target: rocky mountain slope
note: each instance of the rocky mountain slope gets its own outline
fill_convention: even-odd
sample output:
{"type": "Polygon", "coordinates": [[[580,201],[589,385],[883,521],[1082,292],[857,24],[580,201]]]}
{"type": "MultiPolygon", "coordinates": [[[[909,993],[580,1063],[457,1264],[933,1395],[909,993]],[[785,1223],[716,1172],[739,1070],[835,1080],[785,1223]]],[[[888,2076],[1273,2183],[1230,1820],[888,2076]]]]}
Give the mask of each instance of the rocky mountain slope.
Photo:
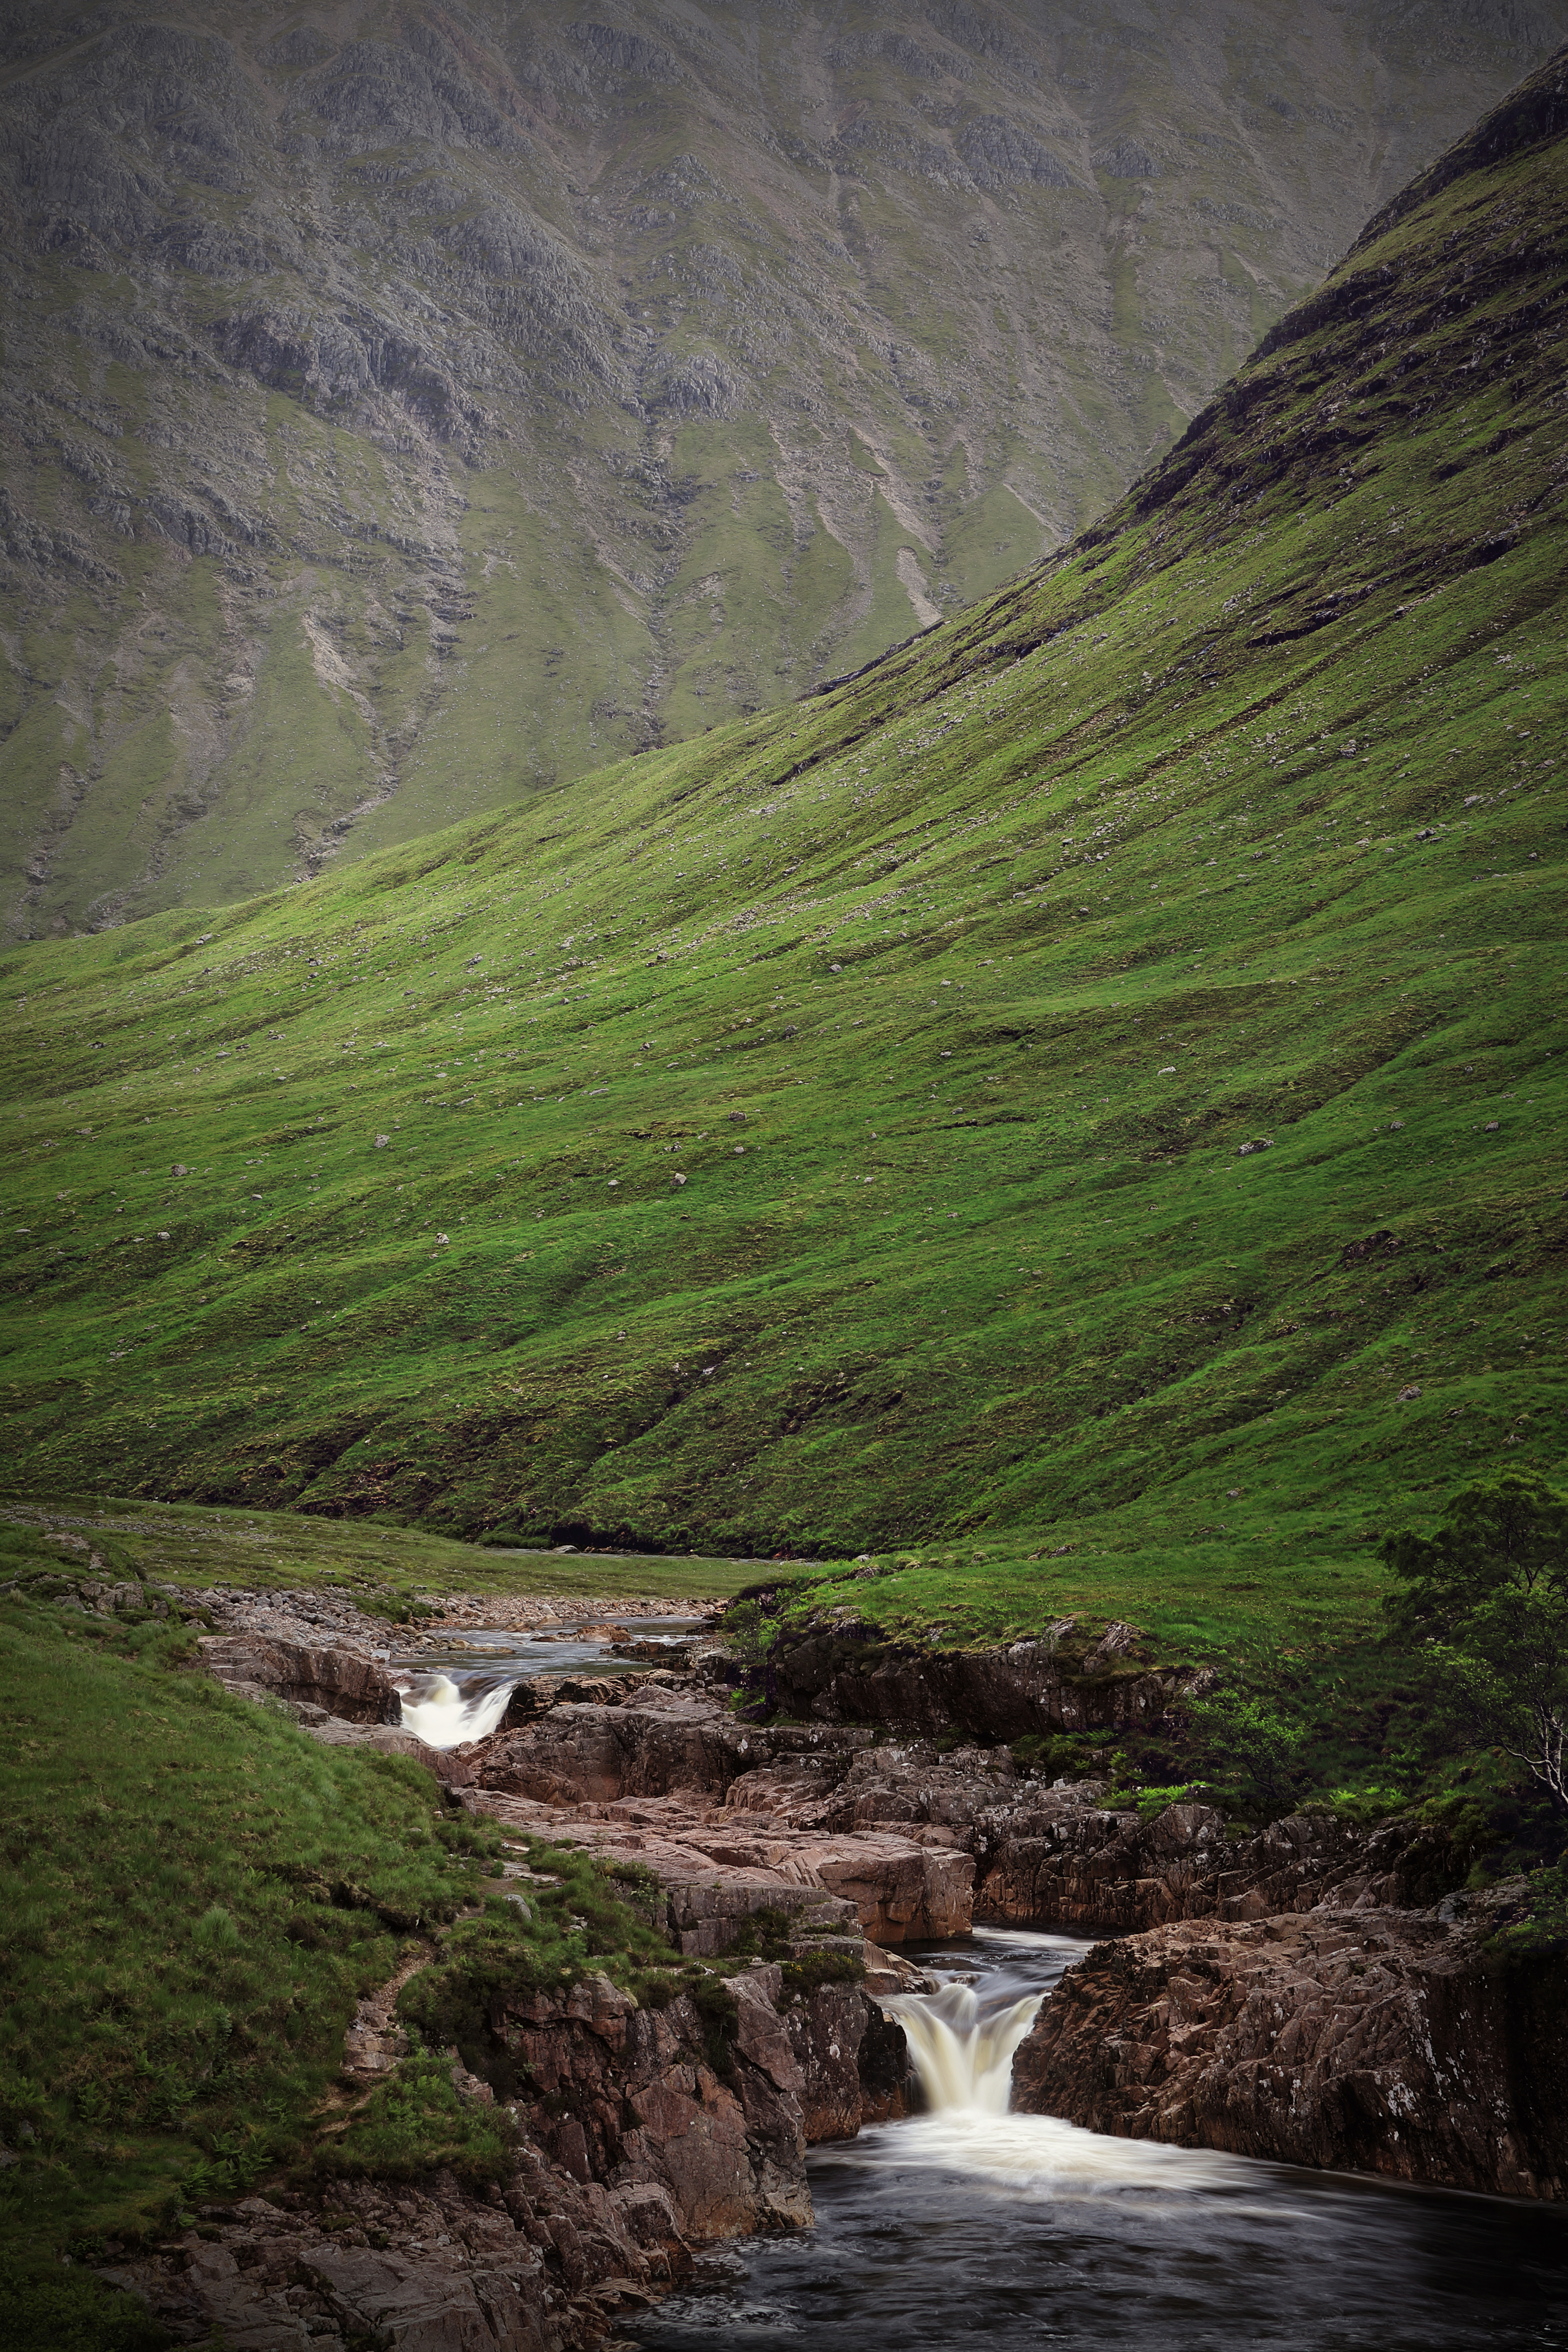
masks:
{"type": "Polygon", "coordinates": [[[881,5],[540,5],[101,8],[23,0],[0,35],[0,184],[6,341],[0,404],[0,773],[7,815],[0,916],[22,937],[95,928],[163,906],[221,904],[491,809],[642,745],[688,737],[855,666],[1063,545],[1163,446],[1290,300],[1314,285],[1373,207],[1568,31],[1565,0],[1268,0],[1092,9],[953,0],[881,5]]]}
{"type": "Polygon", "coordinates": [[[591,796],[565,791],[226,914],[15,949],[4,1265],[14,1312],[5,1402],[13,1473],[30,1483],[423,1519],[447,1531],[766,1554],[980,1536],[1026,1551],[1126,1548],[1168,1610],[1179,1560],[1202,1602],[1247,1529],[1266,1616],[1274,1576],[1342,1613],[1357,1539],[1495,1460],[1555,1466],[1561,1122],[1562,404],[1568,167],[1559,59],[1379,224],[1120,507],[1070,552],[847,686],[604,773],[591,796]]]}

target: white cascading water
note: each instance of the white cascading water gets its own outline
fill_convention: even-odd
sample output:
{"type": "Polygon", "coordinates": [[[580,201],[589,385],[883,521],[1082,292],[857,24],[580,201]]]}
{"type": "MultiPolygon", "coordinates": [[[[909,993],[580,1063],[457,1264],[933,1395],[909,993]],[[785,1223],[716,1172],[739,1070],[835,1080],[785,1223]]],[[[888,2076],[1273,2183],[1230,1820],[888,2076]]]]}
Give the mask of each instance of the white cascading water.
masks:
{"type": "Polygon", "coordinates": [[[880,2004],[901,2023],[931,2111],[937,2115],[978,2114],[999,2116],[1008,2112],[1014,2054],[1033,2023],[1045,1995],[1040,1991],[1030,1992],[1002,2008],[984,2012],[972,1986],[951,1982],[934,1993],[896,1996],[880,2004]]]}
{"type": "Polygon", "coordinates": [[[429,1747],[442,1751],[485,1737],[500,1725],[515,1685],[510,1680],[467,1693],[447,1674],[437,1673],[416,1697],[411,1686],[401,1691],[401,1725],[429,1747]]]}

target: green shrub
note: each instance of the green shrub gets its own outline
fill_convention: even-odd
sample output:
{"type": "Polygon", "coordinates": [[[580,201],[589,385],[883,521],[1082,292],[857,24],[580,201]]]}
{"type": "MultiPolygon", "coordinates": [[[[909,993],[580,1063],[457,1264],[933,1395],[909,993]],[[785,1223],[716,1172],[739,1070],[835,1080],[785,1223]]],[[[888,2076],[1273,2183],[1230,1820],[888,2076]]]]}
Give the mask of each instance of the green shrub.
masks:
{"type": "Polygon", "coordinates": [[[507,2179],[516,2168],[517,2133],[503,2105],[491,2106],[460,2096],[453,2082],[450,2058],[416,2047],[398,2066],[392,2079],[377,2088],[342,2134],[323,2140],[315,2152],[312,2169],[319,2178],[364,2177],[405,2182],[444,2168],[473,2185],[507,2179]]]}
{"type": "Polygon", "coordinates": [[[1071,1734],[1028,1734],[1013,1742],[1009,1752],[1017,1769],[1040,1777],[1059,1778],[1085,1777],[1093,1770],[1092,1753],[1088,1744],[1071,1734]]]}
{"type": "Polygon", "coordinates": [[[1306,1778],[1302,1757],[1306,1735],[1300,1727],[1291,1724],[1267,1699],[1224,1688],[1185,1704],[1189,1722],[1205,1747],[1220,1784],[1271,1807],[1290,1801],[1306,1778]]]}
{"type": "Polygon", "coordinates": [[[0,2255],[0,2338],[8,2352],[163,2352],[175,2341],[136,2295],[111,2288],[81,2269],[36,2275],[0,2255]]]}
{"type": "Polygon", "coordinates": [[[786,2003],[797,1999],[809,1998],[820,1986],[832,1983],[856,1983],[865,1978],[865,1963],[853,1954],[835,1949],[806,1954],[781,1962],[783,1990],[786,2003]]]}
{"type": "Polygon", "coordinates": [[[1361,1826],[1368,1826],[1405,1810],[1411,1801],[1405,1792],[1396,1788],[1371,1786],[1338,1789],[1331,1792],[1329,1804],[1335,1816],[1361,1826]]]}
{"type": "Polygon", "coordinates": [[[1136,1791],[1133,1800],[1142,1822],[1151,1822],[1170,1807],[1202,1793],[1201,1788],[1184,1783],[1164,1787],[1143,1787],[1136,1791]]]}

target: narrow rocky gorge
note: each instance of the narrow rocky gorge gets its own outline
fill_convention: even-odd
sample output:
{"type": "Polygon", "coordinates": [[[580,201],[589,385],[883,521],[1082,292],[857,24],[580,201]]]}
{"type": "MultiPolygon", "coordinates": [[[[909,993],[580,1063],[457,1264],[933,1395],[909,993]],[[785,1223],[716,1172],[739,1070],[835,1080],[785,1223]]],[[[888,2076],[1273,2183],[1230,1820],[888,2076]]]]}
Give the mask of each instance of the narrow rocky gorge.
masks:
{"type": "MultiPolygon", "coordinates": [[[[844,1672],[819,1677],[816,1717],[750,1722],[732,1704],[735,1665],[711,1643],[673,1666],[610,1660],[605,1672],[520,1682],[498,1730],[441,1752],[398,1727],[394,1678],[350,1620],[330,1627],[234,1596],[201,1644],[203,1664],[237,1694],[289,1708],[316,1738],[416,1756],[458,1806],[526,1840],[583,1849],[618,1872],[635,1904],[687,1961],[729,1960],[730,2039],[718,2043],[692,1988],[647,2008],[603,1974],[490,2008],[491,2083],[448,2053],[463,2097],[508,2106],[517,2137],[515,2178],[479,2191],[446,2175],[413,2187],[348,2182],[309,2196],[283,2190],[204,2216],[181,2248],[118,2269],[188,2341],[218,2326],[234,2347],[361,2339],[428,2347],[589,2345],[685,2275],[704,2243],[811,2222],[805,2149],[915,2111],[921,2098],[902,2029],[881,2004],[932,1983],[900,1947],[965,1937],[977,1923],[1024,1923],[1101,1936],[1047,2000],[1014,2060],[1014,2107],[1104,2133],[1534,2199],[1568,2196],[1568,2005],[1549,1968],[1498,1964],[1489,1939],[1523,1907],[1519,1885],[1467,1895],[1445,1840],[1396,1822],[1371,1831],[1307,1813],[1247,1832],[1203,1803],[1173,1804],[1151,1820],[1110,1806],[1104,1780],[1050,1781],[1020,1767],[992,1727],[1113,1718],[1168,1696],[1116,1627],[1094,1678],[1049,1640],[940,1661],[919,1688],[929,1729],[837,1720],[844,1672]],[[942,1692],[965,1694],[983,1724],[954,1727],[942,1692]],[[733,1963],[763,1925],[770,1955],[733,1963]]],[[[344,2081],[374,2084],[402,2054],[392,1987],[350,2030],[344,2081]]],[[[855,1685],[891,1704],[913,1686],[907,1658],[855,1685]]],[[[500,1889],[526,1906],[531,1868],[505,1864],[500,1889]]]]}

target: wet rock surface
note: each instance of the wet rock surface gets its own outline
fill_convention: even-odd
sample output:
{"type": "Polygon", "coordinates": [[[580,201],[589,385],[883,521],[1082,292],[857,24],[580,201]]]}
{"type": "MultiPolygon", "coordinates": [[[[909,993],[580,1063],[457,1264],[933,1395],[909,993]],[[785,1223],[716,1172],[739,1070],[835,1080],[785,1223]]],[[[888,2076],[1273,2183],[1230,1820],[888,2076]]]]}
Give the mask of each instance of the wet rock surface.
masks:
{"type": "Polygon", "coordinates": [[[1226,1922],[1185,1920],[1098,1946],[1064,1978],[1014,2058],[1014,2104],[1022,2112],[1058,2116],[1098,2132],[1518,2196],[1560,2199],[1568,2194],[1568,2025],[1560,1969],[1549,1963],[1500,1969],[1484,1948],[1497,1912],[1518,1890],[1416,1914],[1373,1906],[1226,1922]]]}

